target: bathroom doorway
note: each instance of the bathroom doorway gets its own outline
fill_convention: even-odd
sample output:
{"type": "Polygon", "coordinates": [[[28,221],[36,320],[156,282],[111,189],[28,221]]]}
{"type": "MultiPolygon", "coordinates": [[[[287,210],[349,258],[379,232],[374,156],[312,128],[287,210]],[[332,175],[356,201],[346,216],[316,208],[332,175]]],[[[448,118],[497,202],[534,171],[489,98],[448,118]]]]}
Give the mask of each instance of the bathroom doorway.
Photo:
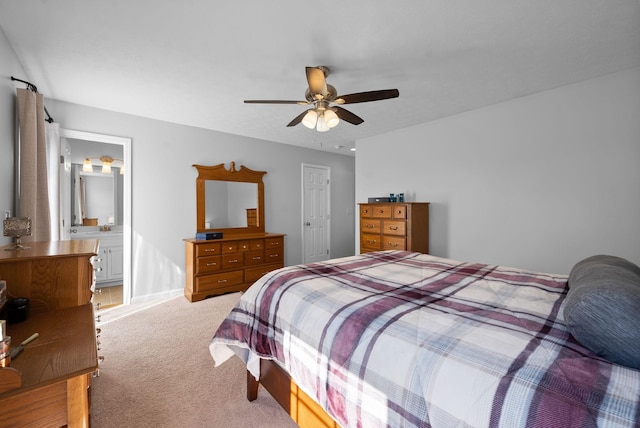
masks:
{"type": "MultiPolygon", "coordinates": [[[[132,247],[131,212],[131,138],[65,129],[60,129],[61,164],[60,173],[60,240],[99,238],[101,242],[100,246],[102,254],[98,254],[98,260],[105,263],[114,258],[104,269],[98,267],[97,276],[97,287],[102,290],[102,295],[108,294],[110,301],[120,301],[124,304],[129,304],[131,299],[131,270],[132,247]],[[113,202],[114,210],[113,223],[107,215],[107,220],[100,218],[101,224],[94,224],[78,218],[76,205],[71,202],[78,199],[74,192],[72,170],[80,169],[86,159],[97,158],[96,164],[100,162],[99,158],[107,156],[113,159],[114,170],[111,174],[114,179],[115,198],[113,202]],[[120,241],[122,245],[121,254],[117,253],[120,241]],[[115,296],[115,292],[123,294],[115,296]],[[93,238],[90,232],[95,232],[93,238]],[[82,237],[80,233],[87,234],[82,237]]],[[[99,168],[95,165],[94,169],[98,175],[99,168]]]]}

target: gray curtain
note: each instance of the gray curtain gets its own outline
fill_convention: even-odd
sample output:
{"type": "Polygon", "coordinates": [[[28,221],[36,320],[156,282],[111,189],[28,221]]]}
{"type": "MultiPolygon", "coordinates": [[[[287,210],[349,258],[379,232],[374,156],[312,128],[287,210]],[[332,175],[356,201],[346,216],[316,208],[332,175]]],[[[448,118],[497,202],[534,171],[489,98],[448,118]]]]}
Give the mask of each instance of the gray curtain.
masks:
{"type": "Polygon", "coordinates": [[[51,241],[51,225],[48,180],[48,167],[45,128],[44,100],[43,95],[26,89],[17,89],[17,101],[19,128],[18,142],[19,170],[18,179],[19,205],[17,209],[17,216],[24,217],[30,217],[32,221],[32,236],[23,238],[23,242],[38,241],[51,241]]]}

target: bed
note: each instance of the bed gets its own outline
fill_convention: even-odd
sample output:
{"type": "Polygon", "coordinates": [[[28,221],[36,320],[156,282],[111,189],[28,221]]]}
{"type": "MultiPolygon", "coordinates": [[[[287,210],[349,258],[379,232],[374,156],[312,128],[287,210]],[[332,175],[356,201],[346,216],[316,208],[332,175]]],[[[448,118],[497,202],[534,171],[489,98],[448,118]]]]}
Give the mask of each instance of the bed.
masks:
{"type": "Polygon", "coordinates": [[[305,265],[291,266],[266,274],[243,294],[238,304],[218,328],[208,346],[216,366],[237,355],[247,364],[247,393],[250,400],[256,397],[258,379],[300,425],[356,427],[621,427],[640,426],[640,370],[612,362],[579,343],[570,333],[564,318],[568,276],[475,263],[467,263],[413,252],[381,251],[305,265]]]}

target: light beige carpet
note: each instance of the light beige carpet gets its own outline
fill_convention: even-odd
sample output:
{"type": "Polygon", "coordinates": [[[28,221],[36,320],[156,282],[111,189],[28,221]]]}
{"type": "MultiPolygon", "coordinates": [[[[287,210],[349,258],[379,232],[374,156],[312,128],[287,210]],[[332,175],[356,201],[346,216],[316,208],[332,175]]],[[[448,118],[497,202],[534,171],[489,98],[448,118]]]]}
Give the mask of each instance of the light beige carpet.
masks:
{"type": "Polygon", "coordinates": [[[275,427],[279,428],[296,427],[294,423],[265,390],[260,388],[258,400],[251,402],[246,400],[245,365],[236,356],[215,369],[208,348],[208,344],[216,329],[241,296],[238,292],[190,304],[182,295],[157,304],[131,305],[101,311],[101,322],[96,324],[101,330],[99,354],[105,357],[100,369],[100,377],[94,378],[92,401],[92,424],[93,428],[114,427],[275,427]]]}

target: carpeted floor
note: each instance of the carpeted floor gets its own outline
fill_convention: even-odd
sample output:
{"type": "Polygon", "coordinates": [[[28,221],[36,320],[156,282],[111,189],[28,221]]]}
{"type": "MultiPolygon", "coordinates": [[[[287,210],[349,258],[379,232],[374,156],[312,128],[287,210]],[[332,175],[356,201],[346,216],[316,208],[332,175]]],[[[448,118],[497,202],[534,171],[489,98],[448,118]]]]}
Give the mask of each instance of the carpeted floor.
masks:
{"type": "Polygon", "coordinates": [[[157,304],[123,306],[103,311],[97,327],[101,328],[101,349],[98,354],[105,357],[100,369],[100,377],[94,378],[92,401],[92,424],[94,428],[111,427],[271,427],[284,428],[297,426],[262,387],[255,402],[246,401],[245,368],[240,359],[235,357],[216,368],[207,348],[214,331],[241,296],[236,293],[190,303],[182,295],[157,304]]]}

